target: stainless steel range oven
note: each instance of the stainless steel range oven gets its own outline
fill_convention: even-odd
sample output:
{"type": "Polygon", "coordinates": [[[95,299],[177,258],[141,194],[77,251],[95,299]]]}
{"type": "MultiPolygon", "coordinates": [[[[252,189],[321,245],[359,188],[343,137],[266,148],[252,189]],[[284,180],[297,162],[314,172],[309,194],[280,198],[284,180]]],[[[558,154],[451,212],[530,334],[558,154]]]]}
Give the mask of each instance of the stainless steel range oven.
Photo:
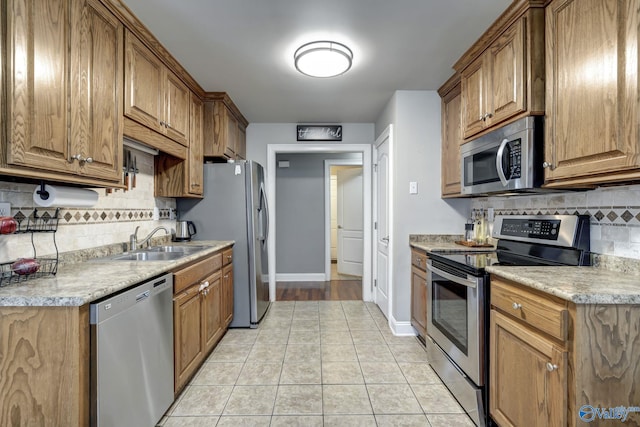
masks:
{"type": "Polygon", "coordinates": [[[499,239],[496,250],[491,252],[441,251],[430,251],[427,267],[427,338],[426,342],[430,364],[474,422],[481,427],[489,422],[488,410],[489,365],[488,356],[490,296],[490,282],[485,267],[492,265],[585,265],[589,264],[589,220],[587,216],[562,215],[534,216],[496,216],[492,237],[499,239]]]}

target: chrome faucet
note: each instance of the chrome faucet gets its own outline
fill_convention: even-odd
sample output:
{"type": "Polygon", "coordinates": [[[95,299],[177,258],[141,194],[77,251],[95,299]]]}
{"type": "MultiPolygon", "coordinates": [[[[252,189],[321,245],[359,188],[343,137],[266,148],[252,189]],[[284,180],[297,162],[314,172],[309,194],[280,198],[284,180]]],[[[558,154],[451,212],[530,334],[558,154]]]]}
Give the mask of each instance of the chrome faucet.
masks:
{"type": "Polygon", "coordinates": [[[139,245],[143,245],[148,242],[155,233],[161,229],[165,231],[165,234],[169,234],[169,232],[166,228],[161,226],[157,227],[151,231],[148,235],[139,242],[138,243],[137,237],[137,233],[140,227],[141,226],[137,226],[134,232],[130,237],[130,251],[135,251],[139,245]]]}

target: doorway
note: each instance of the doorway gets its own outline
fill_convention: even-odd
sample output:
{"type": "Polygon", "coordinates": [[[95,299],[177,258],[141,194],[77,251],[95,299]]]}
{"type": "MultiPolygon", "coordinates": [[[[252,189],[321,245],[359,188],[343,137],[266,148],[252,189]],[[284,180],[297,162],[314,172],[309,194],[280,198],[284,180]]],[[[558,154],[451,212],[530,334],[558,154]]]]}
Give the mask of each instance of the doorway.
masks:
{"type": "MultiPolygon", "coordinates": [[[[362,293],[362,301],[372,301],[371,290],[372,283],[371,276],[371,258],[372,254],[371,243],[372,218],[371,207],[371,178],[372,174],[371,149],[371,144],[346,144],[342,145],[332,144],[311,144],[302,146],[290,144],[270,144],[267,148],[268,177],[267,181],[268,189],[267,195],[271,209],[271,218],[278,218],[276,203],[276,185],[277,155],[284,153],[360,153],[362,160],[363,232],[362,263],[363,267],[362,278],[360,285],[362,293]]],[[[269,249],[270,293],[272,302],[276,300],[276,274],[277,270],[276,231],[277,226],[272,219],[271,231],[268,237],[269,249]]],[[[304,244],[305,236],[299,236],[300,244],[304,244]]],[[[330,265],[330,257],[325,257],[325,264],[328,259],[330,265]]],[[[326,278],[326,272],[322,278],[326,278]]]]}
{"type": "Polygon", "coordinates": [[[356,159],[328,159],[324,161],[325,215],[325,280],[361,280],[363,275],[363,258],[364,250],[363,235],[364,213],[363,190],[363,173],[362,160],[356,159]]]}

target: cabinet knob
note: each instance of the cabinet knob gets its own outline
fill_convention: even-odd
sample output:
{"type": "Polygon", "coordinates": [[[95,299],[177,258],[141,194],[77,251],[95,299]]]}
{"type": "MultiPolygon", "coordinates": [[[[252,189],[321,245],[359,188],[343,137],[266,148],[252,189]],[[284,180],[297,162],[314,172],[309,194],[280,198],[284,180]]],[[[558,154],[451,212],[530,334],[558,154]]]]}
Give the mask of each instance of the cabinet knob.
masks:
{"type": "Polygon", "coordinates": [[[171,124],[167,122],[166,124],[165,122],[165,126],[168,128],[171,128],[171,124]]]}
{"type": "Polygon", "coordinates": [[[552,362],[547,362],[546,365],[546,369],[550,372],[552,372],[558,369],[558,365],[554,364],[550,363],[552,362]]]}
{"type": "Polygon", "coordinates": [[[554,168],[552,164],[553,163],[546,162],[547,161],[543,162],[542,166],[546,169],[546,168],[550,168],[552,171],[554,168]]]}
{"type": "Polygon", "coordinates": [[[81,155],[83,154],[77,154],[71,157],[72,160],[78,160],[78,162],[83,163],[93,163],[93,159],[92,157],[88,157],[86,158],[81,155]]]}
{"type": "Polygon", "coordinates": [[[485,115],[485,119],[490,118],[494,117],[493,116],[493,114],[491,113],[486,113],[485,115]]]}
{"type": "Polygon", "coordinates": [[[518,310],[522,308],[522,305],[518,303],[514,302],[513,301],[512,307],[514,310],[518,310]]]}
{"type": "Polygon", "coordinates": [[[165,127],[165,122],[164,121],[160,121],[159,124],[164,127],[165,127]]]}
{"type": "Polygon", "coordinates": [[[485,120],[485,115],[480,115],[478,120],[483,121],[485,120]]]}

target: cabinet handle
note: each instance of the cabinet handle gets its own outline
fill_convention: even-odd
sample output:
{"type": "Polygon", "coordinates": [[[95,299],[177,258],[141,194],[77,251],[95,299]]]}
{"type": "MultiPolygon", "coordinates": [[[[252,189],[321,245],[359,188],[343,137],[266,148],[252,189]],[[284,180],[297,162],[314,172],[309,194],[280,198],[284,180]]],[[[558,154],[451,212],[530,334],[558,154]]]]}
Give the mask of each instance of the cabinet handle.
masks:
{"type": "Polygon", "coordinates": [[[522,308],[522,305],[518,303],[514,302],[512,305],[512,307],[514,310],[518,310],[522,308]]]}
{"type": "Polygon", "coordinates": [[[171,128],[171,124],[167,122],[166,124],[165,122],[165,126],[168,128],[171,128]]]}
{"type": "Polygon", "coordinates": [[[166,125],[164,121],[160,121],[159,123],[161,127],[162,126],[165,127],[166,125]]]}
{"type": "Polygon", "coordinates": [[[478,120],[480,121],[484,121],[485,119],[485,115],[480,115],[478,120]]]}
{"type": "Polygon", "coordinates": [[[547,362],[546,364],[546,368],[549,372],[553,372],[553,371],[558,369],[558,365],[554,364],[550,363],[552,362],[547,362]]]}
{"type": "Polygon", "coordinates": [[[227,279],[229,278],[229,275],[227,274],[223,276],[226,280],[227,279]]]}
{"type": "Polygon", "coordinates": [[[544,169],[548,168],[552,170],[554,170],[553,164],[549,162],[544,161],[542,165],[544,169]]]}
{"type": "Polygon", "coordinates": [[[200,187],[200,184],[196,183],[192,183],[192,185],[191,183],[192,187],[200,187]]]}
{"type": "Polygon", "coordinates": [[[492,118],[493,116],[493,114],[491,113],[486,113],[485,116],[485,120],[488,118],[492,118]]]}
{"type": "Polygon", "coordinates": [[[210,284],[208,281],[205,281],[203,284],[205,288],[208,288],[210,284]]]}

